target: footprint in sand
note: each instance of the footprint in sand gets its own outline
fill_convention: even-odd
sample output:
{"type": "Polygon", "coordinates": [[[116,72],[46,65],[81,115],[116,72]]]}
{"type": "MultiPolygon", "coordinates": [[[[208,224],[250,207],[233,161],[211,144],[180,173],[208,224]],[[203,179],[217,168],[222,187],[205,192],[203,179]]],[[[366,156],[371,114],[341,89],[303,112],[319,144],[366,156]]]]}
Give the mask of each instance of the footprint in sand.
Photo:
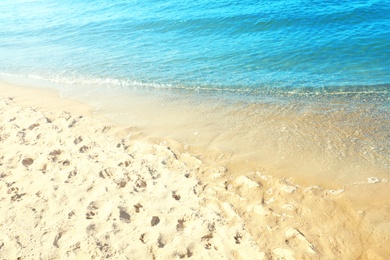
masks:
{"type": "Polygon", "coordinates": [[[78,137],[74,139],[74,144],[76,145],[82,142],[83,140],[81,136],[78,136],[78,137]]]}
{"type": "Polygon", "coordinates": [[[18,137],[21,143],[25,143],[27,141],[25,139],[26,133],[22,131],[21,131],[17,133],[17,137],[18,137]]]}
{"type": "Polygon", "coordinates": [[[211,233],[210,233],[206,235],[201,238],[201,241],[206,241],[205,248],[205,249],[209,249],[208,250],[212,248],[212,243],[209,241],[213,238],[213,234],[211,233]]]}
{"type": "Polygon", "coordinates": [[[99,177],[103,178],[103,179],[112,177],[113,175],[113,169],[109,168],[107,168],[99,172],[99,177]]]}
{"type": "Polygon", "coordinates": [[[116,183],[119,189],[120,188],[124,188],[127,184],[128,183],[127,180],[122,178],[123,179],[121,179],[117,181],[116,182],[116,183]]]}
{"type": "Polygon", "coordinates": [[[21,198],[27,194],[25,193],[23,193],[19,194],[19,188],[15,187],[11,187],[8,191],[8,194],[14,193],[15,194],[11,196],[11,201],[15,201],[17,202],[21,200],[23,199],[21,198]]]}
{"type": "Polygon", "coordinates": [[[144,232],[143,235],[142,233],[139,239],[143,244],[146,244],[145,234],[146,235],[144,232]]]}
{"type": "Polygon", "coordinates": [[[68,219],[71,219],[75,214],[75,213],[72,209],[72,211],[68,213],[68,219]]]}
{"type": "Polygon", "coordinates": [[[84,145],[85,146],[80,147],[79,152],[82,153],[86,153],[90,148],[89,147],[84,145]]]}
{"type": "Polygon", "coordinates": [[[68,179],[70,179],[76,176],[77,174],[77,170],[75,169],[68,174],[68,179]]]}
{"type": "Polygon", "coordinates": [[[234,237],[236,244],[240,244],[241,242],[242,236],[238,231],[234,237]]]}
{"type": "Polygon", "coordinates": [[[40,124],[39,123],[35,123],[31,125],[28,127],[28,130],[32,130],[36,127],[40,126],[40,124]]]}
{"type": "Polygon", "coordinates": [[[118,165],[118,166],[123,167],[128,167],[130,165],[130,161],[123,161],[125,162],[120,162],[118,165]]]}
{"type": "Polygon", "coordinates": [[[160,235],[157,242],[158,242],[158,247],[160,248],[164,248],[166,244],[166,242],[162,235],[160,233],[160,235]]]}
{"type": "Polygon", "coordinates": [[[118,207],[119,211],[119,219],[122,221],[126,223],[130,223],[130,214],[127,213],[125,208],[121,207],[118,207]]]}
{"type": "Polygon", "coordinates": [[[53,243],[54,246],[58,248],[59,248],[59,244],[58,243],[62,236],[63,232],[61,230],[55,237],[53,243]]]}
{"type": "Polygon", "coordinates": [[[173,191],[172,194],[172,198],[173,198],[178,201],[180,200],[181,196],[177,194],[176,195],[176,191],[173,191]]]}
{"type": "Polygon", "coordinates": [[[56,162],[58,160],[58,156],[62,153],[62,151],[58,149],[59,150],[53,150],[53,151],[49,153],[50,158],[52,162],[56,162]]]}
{"type": "Polygon", "coordinates": [[[157,226],[155,225],[159,224],[160,220],[159,217],[155,216],[153,216],[151,222],[151,226],[157,226]]]}
{"type": "Polygon", "coordinates": [[[140,208],[144,208],[143,207],[140,203],[138,203],[135,205],[134,206],[136,213],[139,213],[140,212],[140,208]]]}
{"type": "Polygon", "coordinates": [[[86,213],[86,219],[90,219],[89,220],[94,218],[95,214],[96,215],[94,211],[90,211],[86,213]]]}
{"type": "Polygon", "coordinates": [[[69,160],[65,160],[61,163],[65,166],[69,166],[71,164],[69,160]]]}
{"type": "Polygon", "coordinates": [[[31,158],[26,158],[22,160],[22,164],[26,167],[27,167],[33,164],[34,160],[31,158]]]}
{"type": "Polygon", "coordinates": [[[183,231],[185,227],[184,224],[185,220],[184,219],[180,219],[177,221],[178,223],[176,226],[176,230],[179,231],[183,231]]]}
{"type": "Polygon", "coordinates": [[[11,201],[15,201],[17,202],[22,200],[22,197],[26,195],[26,193],[18,194],[18,193],[16,194],[11,197],[11,201]]]}
{"type": "Polygon", "coordinates": [[[142,179],[143,178],[138,176],[138,178],[135,183],[138,188],[145,188],[147,185],[147,183],[142,179]]]}
{"type": "Polygon", "coordinates": [[[97,214],[96,210],[99,209],[99,208],[96,202],[91,202],[87,208],[86,219],[90,219],[89,220],[94,218],[97,214]]]}
{"type": "Polygon", "coordinates": [[[40,169],[43,174],[45,174],[47,171],[47,164],[44,164],[41,169],[40,169]]]}
{"type": "Polygon", "coordinates": [[[185,258],[185,257],[189,258],[194,255],[193,254],[193,253],[188,247],[186,253],[182,254],[178,254],[179,258],[185,258]]]}

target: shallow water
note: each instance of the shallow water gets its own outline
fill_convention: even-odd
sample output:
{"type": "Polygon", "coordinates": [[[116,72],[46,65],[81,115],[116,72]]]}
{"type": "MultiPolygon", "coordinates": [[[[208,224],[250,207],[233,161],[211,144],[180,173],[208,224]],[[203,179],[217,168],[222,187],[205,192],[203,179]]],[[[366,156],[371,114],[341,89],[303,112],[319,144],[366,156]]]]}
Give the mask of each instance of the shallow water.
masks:
{"type": "MultiPolygon", "coordinates": [[[[162,97],[161,92],[157,95],[149,92],[146,96],[128,93],[104,95],[110,101],[98,101],[102,106],[99,112],[122,124],[139,126],[141,130],[149,134],[171,138],[189,146],[206,148],[206,157],[211,155],[211,160],[223,161],[231,166],[237,166],[242,169],[250,169],[250,163],[270,169],[274,174],[279,173],[283,176],[298,176],[310,179],[310,183],[318,182],[351,184],[360,181],[366,181],[368,177],[389,178],[390,152],[389,148],[390,118],[385,116],[380,106],[373,104],[369,106],[362,104],[351,107],[349,103],[339,99],[323,99],[327,102],[320,103],[315,100],[301,102],[287,98],[278,97],[278,103],[273,102],[274,97],[268,101],[247,103],[209,98],[182,94],[180,98],[170,93],[162,97]],[[214,157],[217,150],[224,156],[219,159],[214,157]]],[[[96,95],[94,100],[99,100],[102,96],[96,95]]]]}

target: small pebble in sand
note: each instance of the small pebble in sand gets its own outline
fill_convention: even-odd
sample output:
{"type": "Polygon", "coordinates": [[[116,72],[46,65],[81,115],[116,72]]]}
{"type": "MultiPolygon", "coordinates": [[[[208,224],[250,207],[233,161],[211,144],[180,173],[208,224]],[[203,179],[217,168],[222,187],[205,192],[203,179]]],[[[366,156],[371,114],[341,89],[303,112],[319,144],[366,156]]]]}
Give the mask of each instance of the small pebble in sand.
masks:
{"type": "Polygon", "coordinates": [[[380,182],[380,179],[379,179],[375,177],[370,177],[366,180],[369,181],[367,182],[372,184],[380,182]]]}

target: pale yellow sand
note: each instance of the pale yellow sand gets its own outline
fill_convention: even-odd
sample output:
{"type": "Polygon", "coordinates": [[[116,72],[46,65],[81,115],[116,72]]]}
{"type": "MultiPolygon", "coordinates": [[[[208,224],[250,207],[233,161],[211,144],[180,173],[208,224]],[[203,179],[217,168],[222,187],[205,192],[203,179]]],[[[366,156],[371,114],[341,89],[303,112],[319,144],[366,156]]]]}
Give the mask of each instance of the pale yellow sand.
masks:
{"type": "MultiPolygon", "coordinates": [[[[388,204],[377,208],[357,208],[351,205],[343,188],[336,190],[327,190],[317,186],[304,187],[293,183],[288,179],[278,179],[259,170],[240,174],[225,169],[223,165],[206,163],[187,152],[181,144],[166,141],[156,142],[140,139],[136,131],[111,125],[88,114],[88,109],[72,105],[72,113],[61,111],[60,100],[52,93],[47,96],[36,90],[40,95],[40,100],[34,104],[23,99],[22,95],[16,91],[1,92],[0,108],[0,259],[104,259],[173,259],[182,258],[205,259],[390,259],[390,209],[388,204]],[[52,110],[54,104],[59,106],[52,110]]],[[[367,185],[389,185],[386,179],[367,179],[367,185]]],[[[3,89],[18,89],[2,84],[3,89]]]]}

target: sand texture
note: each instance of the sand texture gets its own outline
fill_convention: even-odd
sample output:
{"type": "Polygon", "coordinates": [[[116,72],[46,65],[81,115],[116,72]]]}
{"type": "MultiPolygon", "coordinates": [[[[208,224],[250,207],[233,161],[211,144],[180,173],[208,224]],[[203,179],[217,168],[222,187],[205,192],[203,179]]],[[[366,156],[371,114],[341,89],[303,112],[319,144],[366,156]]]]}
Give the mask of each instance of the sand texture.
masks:
{"type": "MultiPolygon", "coordinates": [[[[2,97],[0,104],[0,259],[171,259],[187,258],[200,259],[389,259],[388,220],[389,207],[375,212],[378,222],[368,221],[366,211],[353,209],[343,196],[345,189],[327,190],[317,186],[304,187],[294,184],[288,179],[278,179],[259,171],[240,173],[231,172],[222,165],[206,163],[191,154],[178,144],[172,146],[167,142],[156,142],[141,140],[133,130],[113,126],[88,116],[81,116],[63,112],[49,112],[43,109],[19,105],[16,98],[2,97]]],[[[370,185],[387,185],[386,180],[379,180],[370,185]]]]}

